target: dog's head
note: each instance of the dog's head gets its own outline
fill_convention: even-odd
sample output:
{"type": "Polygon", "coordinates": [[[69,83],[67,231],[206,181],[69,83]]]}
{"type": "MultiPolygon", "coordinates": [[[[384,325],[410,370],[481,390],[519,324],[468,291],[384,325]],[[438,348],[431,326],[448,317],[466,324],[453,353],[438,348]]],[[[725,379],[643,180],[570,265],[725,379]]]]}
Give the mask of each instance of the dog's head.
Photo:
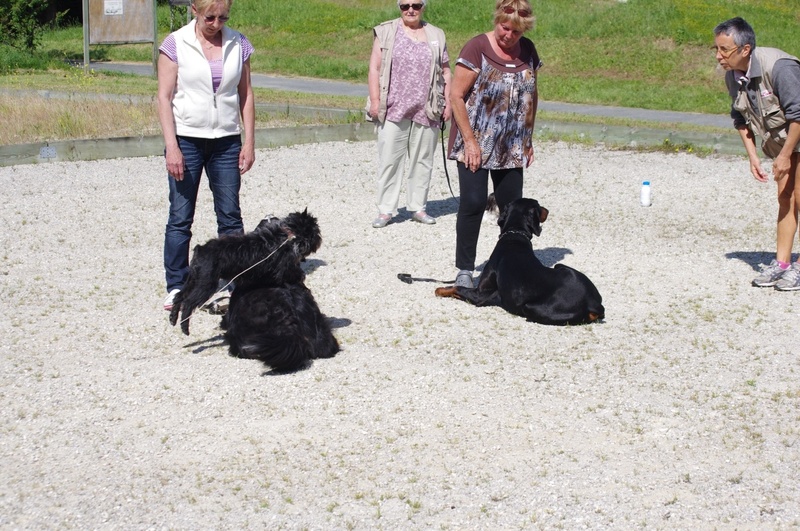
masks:
{"type": "Polygon", "coordinates": [[[303,258],[317,251],[321,245],[322,241],[319,225],[316,218],[308,213],[307,209],[302,212],[298,212],[290,213],[280,221],[281,226],[288,234],[292,234],[295,238],[293,242],[294,247],[298,255],[303,258]]]}
{"type": "Polygon", "coordinates": [[[501,234],[508,231],[513,230],[524,231],[532,235],[540,236],[542,230],[541,225],[547,218],[549,211],[540,205],[537,200],[526,198],[519,198],[506,205],[498,219],[498,224],[501,228],[501,234]]]}

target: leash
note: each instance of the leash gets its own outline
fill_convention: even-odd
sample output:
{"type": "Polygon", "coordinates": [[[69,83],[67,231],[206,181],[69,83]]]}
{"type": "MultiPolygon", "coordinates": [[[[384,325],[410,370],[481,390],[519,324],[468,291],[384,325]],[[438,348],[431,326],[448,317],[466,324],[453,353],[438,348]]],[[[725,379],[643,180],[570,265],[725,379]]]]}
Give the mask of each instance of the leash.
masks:
{"type": "Polygon", "coordinates": [[[424,278],[412,277],[411,274],[405,273],[398,273],[397,278],[403,282],[411,285],[414,281],[421,282],[431,282],[443,284],[452,284],[456,281],[449,281],[441,280],[430,278],[424,278]]]}
{"type": "MultiPolygon", "coordinates": [[[[267,256],[236,275],[224,286],[216,291],[218,292],[225,290],[239,277],[254,268],[266,261],[270,258],[287,243],[293,240],[296,236],[289,232],[287,239],[283,242],[267,256]]],[[[201,308],[210,304],[215,295],[212,295],[206,302],[201,305],[201,308]]],[[[191,318],[191,314],[177,323],[178,324],[182,324],[191,318]]]]}
{"type": "MultiPolygon", "coordinates": [[[[452,197],[459,203],[459,198],[455,196],[447,167],[447,159],[444,133],[446,128],[446,124],[444,120],[441,120],[440,131],[441,129],[441,141],[443,161],[444,170],[448,186],[452,197]]],[[[448,283],[453,283],[456,281],[443,281],[431,278],[424,278],[412,277],[412,275],[407,273],[398,273],[397,278],[403,282],[411,285],[414,281],[421,282],[431,282],[447,284],[448,283]]]]}
{"type": "MultiPolygon", "coordinates": [[[[460,202],[459,198],[455,196],[447,167],[447,159],[444,133],[446,128],[446,124],[444,120],[441,120],[440,131],[441,129],[441,141],[443,161],[444,170],[447,182],[451,195],[456,202],[460,202]]],[[[431,278],[424,278],[412,277],[412,275],[407,273],[398,273],[396,278],[407,284],[411,284],[415,281],[420,282],[431,282],[447,284],[451,284],[456,281],[444,281],[431,278]]]]}
{"type": "Polygon", "coordinates": [[[449,174],[447,167],[447,160],[445,144],[444,137],[444,133],[446,128],[446,124],[444,120],[441,120],[441,126],[440,124],[441,134],[441,141],[443,158],[444,168],[445,173],[448,186],[452,197],[459,203],[459,199],[454,194],[450,179],[449,174]]]}

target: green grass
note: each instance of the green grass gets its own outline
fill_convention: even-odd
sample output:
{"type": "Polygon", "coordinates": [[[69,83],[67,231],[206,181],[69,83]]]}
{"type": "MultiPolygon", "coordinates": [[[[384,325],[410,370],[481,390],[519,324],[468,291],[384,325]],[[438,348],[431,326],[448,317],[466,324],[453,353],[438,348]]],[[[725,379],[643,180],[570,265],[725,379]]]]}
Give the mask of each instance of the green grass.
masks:
{"type": "MultiPolygon", "coordinates": [[[[730,104],[711,49],[713,27],[720,21],[740,14],[755,27],[759,45],[774,46],[800,56],[800,11],[795,0],[564,0],[532,0],[538,24],[527,35],[534,40],[544,64],[539,76],[542,100],[725,114],[730,104]]],[[[366,82],[373,26],[398,14],[392,0],[304,0],[300,3],[281,0],[235,0],[229,25],[245,33],[257,50],[251,60],[254,72],[366,82]]],[[[101,73],[78,75],[65,64],[83,62],[83,33],[80,25],[46,31],[36,54],[0,47],[0,88],[27,88],[146,95],[155,93],[155,80],[101,73]]],[[[492,0],[430,0],[425,19],[445,29],[453,62],[463,44],[471,37],[491,29],[492,0]]],[[[151,62],[152,44],[125,45],[92,45],[92,60],[151,62]]],[[[258,90],[258,101],[319,105],[319,97],[258,90]]],[[[170,30],[170,10],[167,5],[159,6],[159,43],[170,30]]],[[[327,102],[336,107],[360,108],[361,102],[345,98],[327,102]]],[[[183,8],[176,13],[177,26],[185,20],[183,8]]]]}

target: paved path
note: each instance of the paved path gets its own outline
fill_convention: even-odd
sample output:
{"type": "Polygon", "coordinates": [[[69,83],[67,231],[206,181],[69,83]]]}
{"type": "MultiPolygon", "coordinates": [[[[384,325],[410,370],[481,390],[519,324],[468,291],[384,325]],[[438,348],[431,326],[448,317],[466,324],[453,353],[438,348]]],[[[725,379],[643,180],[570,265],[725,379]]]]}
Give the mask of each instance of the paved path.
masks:
{"type": "MultiPolygon", "coordinates": [[[[725,114],[715,115],[630,108],[540,101],[540,109],[548,112],[571,113],[596,116],[675,123],[680,123],[727,128],[732,127],[732,120],[725,114]]],[[[362,84],[307,78],[278,76],[253,73],[251,76],[254,87],[319,94],[357,96],[367,97],[367,85],[362,84]]],[[[153,75],[152,65],[143,63],[119,63],[91,62],[91,69],[124,72],[145,75],[153,75]]]]}

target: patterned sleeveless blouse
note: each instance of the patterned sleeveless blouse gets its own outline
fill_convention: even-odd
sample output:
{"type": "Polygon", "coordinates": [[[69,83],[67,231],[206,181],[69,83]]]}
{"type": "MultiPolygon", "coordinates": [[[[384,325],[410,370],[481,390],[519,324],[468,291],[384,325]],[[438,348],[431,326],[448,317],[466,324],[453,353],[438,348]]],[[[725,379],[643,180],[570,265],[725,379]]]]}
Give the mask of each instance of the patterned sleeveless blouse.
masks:
{"type": "MultiPolygon", "coordinates": [[[[533,123],[533,97],[536,90],[536,80],[535,73],[542,65],[532,41],[523,37],[519,42],[522,48],[521,57],[512,64],[503,64],[493,51],[487,35],[480,35],[466,44],[456,62],[477,72],[478,76],[467,97],[466,104],[469,121],[482,153],[482,169],[504,169],[524,167],[527,163],[525,152],[532,145],[533,123]]],[[[464,155],[464,141],[457,127],[451,127],[449,159],[463,161],[464,155]]]]}

